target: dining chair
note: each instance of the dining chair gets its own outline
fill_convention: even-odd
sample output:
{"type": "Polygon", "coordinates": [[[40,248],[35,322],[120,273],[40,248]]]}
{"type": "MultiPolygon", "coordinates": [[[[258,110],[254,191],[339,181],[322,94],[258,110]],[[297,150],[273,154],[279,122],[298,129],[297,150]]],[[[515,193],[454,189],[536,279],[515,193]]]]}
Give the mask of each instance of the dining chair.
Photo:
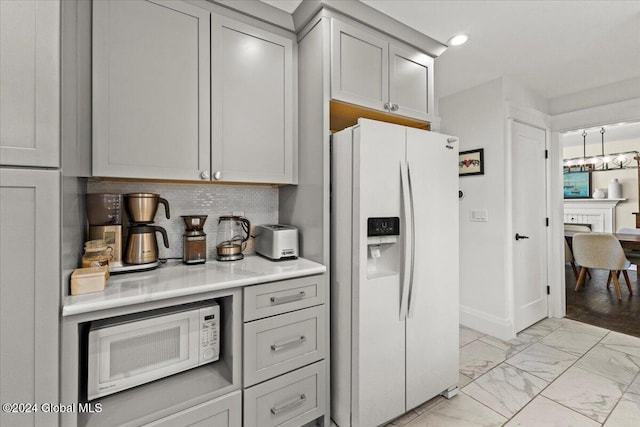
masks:
{"type": "Polygon", "coordinates": [[[602,233],[578,233],[573,236],[573,254],[576,262],[581,267],[577,281],[575,291],[578,291],[585,281],[586,272],[587,268],[609,270],[608,288],[611,278],[614,284],[616,294],[618,300],[622,300],[618,278],[621,271],[623,273],[629,293],[632,294],[632,291],[627,270],[630,266],[630,262],[627,259],[620,243],[612,234],[602,233]]]}
{"type": "Polygon", "coordinates": [[[578,279],[578,271],[572,251],[566,239],[562,239],[564,240],[564,251],[565,263],[570,263],[571,266],[576,280],[578,279]]]}

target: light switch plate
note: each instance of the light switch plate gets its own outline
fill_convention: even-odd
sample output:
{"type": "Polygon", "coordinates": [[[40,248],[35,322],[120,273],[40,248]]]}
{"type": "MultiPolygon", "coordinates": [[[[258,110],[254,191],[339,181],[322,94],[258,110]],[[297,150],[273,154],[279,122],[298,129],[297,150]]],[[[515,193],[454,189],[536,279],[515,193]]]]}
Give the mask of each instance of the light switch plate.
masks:
{"type": "Polygon", "coordinates": [[[473,209],[471,210],[470,211],[470,221],[475,222],[488,222],[488,211],[485,209],[473,209]]]}

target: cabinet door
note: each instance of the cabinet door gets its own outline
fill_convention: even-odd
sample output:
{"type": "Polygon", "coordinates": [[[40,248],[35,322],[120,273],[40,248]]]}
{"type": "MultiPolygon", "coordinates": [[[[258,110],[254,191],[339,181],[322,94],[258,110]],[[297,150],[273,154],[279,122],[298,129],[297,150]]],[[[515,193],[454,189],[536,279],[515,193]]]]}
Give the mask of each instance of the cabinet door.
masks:
{"type": "Polygon", "coordinates": [[[242,395],[242,391],[237,391],[214,400],[207,402],[201,404],[148,424],[145,426],[152,427],[176,427],[180,426],[199,427],[241,427],[242,395]]]}
{"type": "Polygon", "coordinates": [[[212,146],[212,170],[214,180],[244,182],[294,183],[294,116],[293,41],[222,16],[212,15],[212,127],[213,131],[212,146]]]}
{"type": "Polygon", "coordinates": [[[385,105],[388,101],[388,83],[389,79],[388,54],[388,43],[375,35],[334,19],[332,20],[331,41],[332,56],[331,67],[331,98],[377,110],[385,111],[385,105]]]}
{"type": "Polygon", "coordinates": [[[392,111],[397,114],[422,120],[428,120],[432,113],[433,85],[433,58],[416,50],[390,45],[389,52],[390,56],[389,85],[389,101],[392,111]]]}
{"type": "Polygon", "coordinates": [[[128,1],[98,1],[93,3],[93,176],[199,180],[202,173],[208,179],[210,163],[210,39],[210,13],[185,2],[132,0],[128,1]]]}
{"type": "MultiPolygon", "coordinates": [[[[55,403],[60,401],[58,394],[58,356],[59,350],[58,325],[60,278],[59,231],[60,227],[59,204],[60,173],[56,171],[0,169],[0,347],[2,354],[0,361],[0,395],[2,403],[55,403]]],[[[46,426],[57,425],[58,414],[48,414],[41,411],[34,413],[0,413],[0,425],[27,425],[46,426]]]]}
{"type": "Polygon", "coordinates": [[[59,106],[60,90],[60,1],[27,1],[0,1],[0,165],[9,165],[59,167],[60,161],[59,146],[60,124],[59,106]]]}

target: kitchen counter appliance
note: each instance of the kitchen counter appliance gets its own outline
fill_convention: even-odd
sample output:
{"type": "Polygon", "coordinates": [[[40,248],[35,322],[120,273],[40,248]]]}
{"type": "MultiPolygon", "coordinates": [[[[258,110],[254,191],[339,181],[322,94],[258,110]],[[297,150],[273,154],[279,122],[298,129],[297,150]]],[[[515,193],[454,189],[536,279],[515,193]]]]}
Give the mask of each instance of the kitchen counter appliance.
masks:
{"type": "Polygon", "coordinates": [[[220,307],[214,300],[158,310],[151,314],[135,315],[123,318],[107,319],[91,323],[88,336],[87,398],[91,400],[130,388],[183,371],[218,360],[220,353],[220,307]]]}
{"type": "Polygon", "coordinates": [[[129,193],[124,195],[124,204],[130,223],[128,230],[127,243],[123,262],[130,265],[125,267],[123,271],[147,270],[157,267],[159,263],[159,255],[156,232],[161,233],[165,247],[169,247],[167,232],[163,227],[153,225],[159,203],[164,205],[166,218],[170,220],[170,213],[169,204],[167,200],[154,193],[129,193]]]}
{"type": "Polygon", "coordinates": [[[198,264],[205,263],[207,257],[206,238],[206,234],[203,230],[204,224],[208,216],[206,215],[183,215],[182,217],[185,224],[185,232],[183,236],[183,262],[186,264],[198,264]]]}
{"type": "Polygon", "coordinates": [[[295,259],[299,256],[298,245],[298,232],[297,228],[289,225],[274,224],[256,225],[254,233],[256,253],[273,260],[280,260],[295,259]]]}
{"type": "Polygon", "coordinates": [[[458,217],[458,154],[457,139],[433,132],[359,118],[358,125],[332,135],[331,284],[331,353],[332,418],[339,427],[383,425],[440,394],[448,398],[457,393],[459,348],[458,217]]]}
{"type": "Polygon", "coordinates": [[[122,259],[123,240],[122,239],[122,221],[123,199],[122,194],[104,193],[96,193],[92,194],[86,194],[85,199],[86,211],[88,223],[88,240],[104,240],[110,249],[111,258],[109,262],[109,270],[112,272],[123,266],[122,259]]]}
{"type": "Polygon", "coordinates": [[[246,246],[246,243],[250,236],[250,222],[247,218],[239,216],[221,216],[218,221],[217,230],[217,242],[216,246],[217,260],[222,261],[233,261],[243,259],[243,252],[246,246]]]}

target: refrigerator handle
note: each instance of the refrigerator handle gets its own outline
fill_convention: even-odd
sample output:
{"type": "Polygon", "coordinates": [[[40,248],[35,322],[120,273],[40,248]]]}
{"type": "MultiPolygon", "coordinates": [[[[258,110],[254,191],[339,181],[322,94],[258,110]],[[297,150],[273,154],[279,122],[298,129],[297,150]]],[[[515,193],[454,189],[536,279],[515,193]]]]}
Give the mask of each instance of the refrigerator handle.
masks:
{"type": "Polygon", "coordinates": [[[411,216],[411,205],[408,170],[408,164],[404,161],[400,161],[400,172],[401,180],[404,221],[404,240],[403,260],[401,292],[400,311],[400,320],[403,321],[406,319],[408,313],[409,291],[411,280],[412,247],[413,233],[413,224],[411,216]]]}
{"type": "Polygon", "coordinates": [[[410,206],[411,235],[410,238],[411,242],[410,261],[409,285],[408,308],[407,318],[411,318],[415,307],[416,293],[416,288],[414,282],[415,256],[415,218],[414,205],[413,190],[411,184],[411,171],[408,163],[406,164],[407,170],[408,186],[409,190],[410,206]]]}

